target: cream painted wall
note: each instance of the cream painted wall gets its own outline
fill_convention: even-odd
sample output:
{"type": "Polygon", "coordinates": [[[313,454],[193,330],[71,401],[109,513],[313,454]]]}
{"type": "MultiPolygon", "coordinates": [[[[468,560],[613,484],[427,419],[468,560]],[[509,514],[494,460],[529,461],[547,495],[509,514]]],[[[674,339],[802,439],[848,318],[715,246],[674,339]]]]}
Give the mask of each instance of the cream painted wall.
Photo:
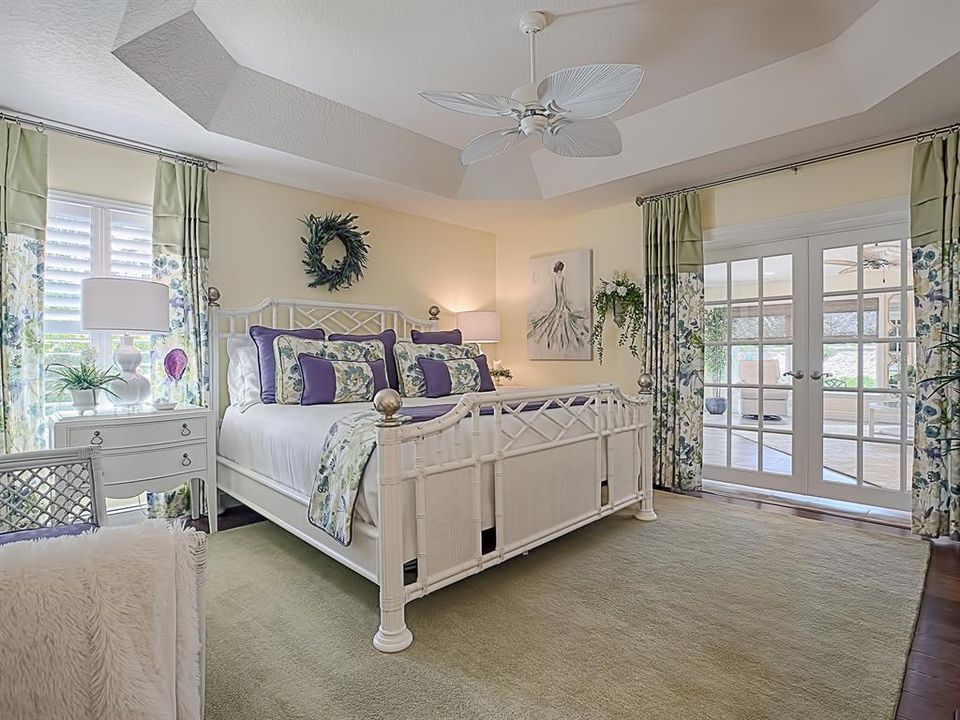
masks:
{"type": "MultiPolygon", "coordinates": [[[[614,270],[626,270],[639,278],[642,270],[642,212],[632,203],[513,229],[497,235],[497,302],[503,318],[503,338],[497,351],[506,366],[514,370],[519,385],[539,385],[607,381],[615,381],[631,393],[641,366],[625,350],[615,347],[615,335],[609,330],[606,339],[607,354],[603,365],[593,362],[530,361],[526,359],[526,260],[532,255],[558,250],[593,247],[594,283],[611,275],[614,270]]],[[[702,221],[704,229],[745,223],[909,194],[912,144],[904,144],[801,168],[797,173],[785,172],[705,190],[701,194],[702,221]]]]}
{"type": "Polygon", "coordinates": [[[429,305],[437,304],[445,311],[441,318],[442,327],[453,327],[453,311],[495,308],[495,275],[496,255],[494,235],[368,205],[219,171],[210,182],[211,232],[211,282],[221,290],[223,307],[236,307],[254,304],[267,295],[286,297],[398,305],[414,316],[426,317],[429,305]],[[331,212],[358,214],[358,226],[371,231],[368,240],[372,247],[368,267],[362,280],[352,288],[335,293],[306,287],[308,280],[301,266],[304,226],[298,220],[308,213],[319,215],[331,212]]]}
{"type": "Polygon", "coordinates": [[[771,218],[821,210],[875,200],[909,195],[913,143],[903,144],[799,168],[796,173],[788,171],[703,190],[701,194],[701,215],[704,229],[755,222],[771,218]]]}
{"type": "MultiPolygon", "coordinates": [[[[220,171],[210,176],[211,282],[221,289],[223,307],[249,306],[268,296],[398,305],[410,314],[426,318],[431,303],[442,307],[441,326],[453,327],[453,313],[460,310],[491,309],[495,306],[495,239],[493,235],[403,213],[220,171]],[[308,279],[301,266],[303,225],[297,221],[308,213],[321,215],[331,211],[357,213],[359,226],[372,232],[367,236],[372,247],[368,269],[357,286],[337,293],[307,287],[308,279]]],[[[151,205],[156,159],[148,155],[50,132],[48,160],[49,185],[53,189],[151,205]]]]}
{"type": "Polygon", "coordinates": [[[54,132],[48,132],[48,184],[51,189],[145,205],[152,205],[156,158],[149,155],[103,144],[80,139],[54,132]]]}
{"type": "Polygon", "coordinates": [[[532,361],[527,359],[526,338],[527,306],[527,264],[530,256],[551,252],[587,247],[593,249],[594,287],[600,278],[608,278],[616,271],[626,271],[636,278],[640,278],[643,264],[641,212],[632,202],[552,221],[526,224],[497,235],[497,307],[501,313],[502,340],[498,348],[498,356],[514,373],[516,386],[536,386],[610,381],[617,382],[627,393],[635,393],[639,365],[626,348],[617,348],[613,322],[607,329],[604,361],[602,367],[598,361],[532,361]]]}

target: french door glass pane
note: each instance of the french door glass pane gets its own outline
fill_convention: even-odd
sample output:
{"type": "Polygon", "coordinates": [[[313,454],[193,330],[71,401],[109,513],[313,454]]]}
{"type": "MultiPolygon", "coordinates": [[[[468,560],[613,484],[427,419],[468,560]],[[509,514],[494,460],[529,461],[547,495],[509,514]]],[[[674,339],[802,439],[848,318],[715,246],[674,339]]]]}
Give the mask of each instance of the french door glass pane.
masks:
{"type": "Polygon", "coordinates": [[[731,337],[735,340],[754,340],[759,339],[759,305],[755,303],[748,304],[736,304],[731,307],[731,337]]]}
{"type": "MultiPolygon", "coordinates": [[[[900,393],[893,394],[877,393],[864,393],[862,397],[862,435],[866,438],[894,439],[898,440],[902,438],[901,428],[903,417],[903,404],[900,393]]],[[[912,440],[913,419],[911,414],[912,410],[912,399],[908,399],[907,407],[908,437],[912,440]]]]}
{"type": "Polygon", "coordinates": [[[731,280],[730,296],[733,300],[755,298],[759,296],[759,262],[757,258],[752,259],[735,261],[730,264],[731,280]]]}
{"type": "Polygon", "coordinates": [[[793,259],[791,255],[764,257],[762,262],[763,282],[763,297],[789,296],[793,295],[793,259]]]}
{"type": "Polygon", "coordinates": [[[782,475],[792,475],[793,471],[793,438],[790,434],[771,433],[763,432],[762,471],[782,475]]]}
{"type": "Polygon", "coordinates": [[[863,245],[863,285],[864,289],[899,287],[901,283],[901,240],[896,240],[887,242],[863,245]]]}
{"type": "Polygon", "coordinates": [[[858,337],[860,329],[858,320],[859,316],[858,300],[856,295],[850,296],[837,296],[824,299],[823,308],[822,335],[826,338],[858,337]]]}
{"type": "Polygon", "coordinates": [[[759,457],[758,432],[738,429],[732,431],[731,466],[737,468],[754,471],[758,470],[758,461],[759,457]]]}
{"type": "Polygon", "coordinates": [[[723,301],[727,300],[727,262],[704,265],[704,289],[706,302],[723,301]]]}
{"type": "Polygon", "coordinates": [[[853,485],[857,485],[858,467],[858,444],[856,440],[851,440],[831,438],[823,438],[823,462],[822,477],[825,482],[853,485]]]}
{"type": "Polygon", "coordinates": [[[857,410],[858,397],[857,393],[845,392],[828,392],[823,392],[822,413],[822,427],[823,433],[855,437],[857,436],[858,419],[857,410]]]}
{"type": "Polygon", "coordinates": [[[854,291],[858,290],[858,268],[859,264],[858,247],[854,245],[845,247],[825,249],[823,253],[823,292],[854,291]]]}
{"type": "Polygon", "coordinates": [[[793,391],[785,387],[774,389],[765,389],[761,391],[763,402],[763,428],[773,428],[779,430],[788,430],[792,428],[793,405],[793,391]]]}
{"type": "Polygon", "coordinates": [[[791,339],[793,335],[793,301],[765,301],[763,308],[763,317],[762,330],[764,338],[777,340],[784,339],[791,339]]]}
{"type": "Polygon", "coordinates": [[[728,317],[727,306],[722,305],[718,306],[708,306],[705,310],[705,319],[704,338],[706,342],[726,342],[728,335],[728,317]]]}
{"type": "Polygon", "coordinates": [[[793,369],[793,345],[764,345],[763,352],[763,384],[768,385],[791,385],[793,381],[792,376],[784,375],[785,372],[793,369]]]}
{"type": "Polygon", "coordinates": [[[720,429],[707,427],[704,431],[704,443],[703,460],[704,464],[721,467],[727,467],[727,431],[720,429]]]}
{"type": "Polygon", "coordinates": [[[897,444],[864,441],[863,446],[863,469],[862,482],[863,486],[897,491],[901,490],[900,473],[901,446],[897,444]]]}
{"type": "Polygon", "coordinates": [[[828,381],[823,384],[828,387],[845,387],[854,388],[859,385],[859,378],[858,359],[859,351],[856,343],[823,343],[822,362],[823,371],[828,381]]]}
{"type": "Polygon", "coordinates": [[[732,363],[731,372],[734,384],[759,385],[759,347],[755,345],[733,345],[731,349],[732,363]]]}

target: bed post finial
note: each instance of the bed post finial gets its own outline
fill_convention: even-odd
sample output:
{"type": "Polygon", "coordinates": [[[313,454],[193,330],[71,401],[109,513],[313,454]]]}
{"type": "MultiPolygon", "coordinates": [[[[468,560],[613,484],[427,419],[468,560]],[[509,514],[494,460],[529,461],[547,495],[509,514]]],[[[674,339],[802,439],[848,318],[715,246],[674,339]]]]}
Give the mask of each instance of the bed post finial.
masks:
{"type": "Polygon", "coordinates": [[[651,374],[644,372],[639,375],[638,380],[638,385],[640,393],[646,395],[652,394],[653,390],[653,378],[651,374]]]}
{"type": "Polygon", "coordinates": [[[401,425],[402,422],[398,414],[402,407],[402,399],[399,393],[390,387],[377,392],[373,400],[374,407],[381,416],[380,420],[376,423],[377,427],[395,427],[401,425]]]}
{"type": "Polygon", "coordinates": [[[440,310],[439,306],[435,305],[431,305],[428,309],[429,319],[428,325],[431,330],[436,330],[439,326],[439,320],[440,310]]]}
{"type": "Polygon", "coordinates": [[[219,301],[221,297],[221,293],[217,287],[210,286],[207,291],[208,306],[213,307],[219,307],[219,301]]]}

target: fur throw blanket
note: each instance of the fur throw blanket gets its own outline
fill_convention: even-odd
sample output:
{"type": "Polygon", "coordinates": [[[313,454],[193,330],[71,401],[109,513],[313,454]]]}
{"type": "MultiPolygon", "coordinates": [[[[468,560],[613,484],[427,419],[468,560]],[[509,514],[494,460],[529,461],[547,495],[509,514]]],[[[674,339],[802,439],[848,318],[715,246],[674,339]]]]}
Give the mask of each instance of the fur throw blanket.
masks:
{"type": "Polygon", "coordinates": [[[107,528],[77,536],[15,543],[0,547],[0,718],[8,720],[200,720],[203,706],[203,610],[200,590],[205,574],[206,535],[153,519],[138,526],[107,528]]]}

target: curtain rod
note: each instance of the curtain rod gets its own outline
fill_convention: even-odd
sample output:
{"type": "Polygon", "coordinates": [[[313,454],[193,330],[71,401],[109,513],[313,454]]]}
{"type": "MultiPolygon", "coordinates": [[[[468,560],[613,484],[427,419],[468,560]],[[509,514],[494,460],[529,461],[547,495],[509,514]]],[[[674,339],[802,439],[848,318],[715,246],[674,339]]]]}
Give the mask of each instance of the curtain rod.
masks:
{"type": "Polygon", "coordinates": [[[791,170],[795,172],[801,167],[857,154],[911,141],[919,142],[926,138],[932,138],[939,134],[960,129],[960,122],[952,125],[942,127],[931,130],[898,137],[803,160],[774,167],[750,172],[681,189],[649,196],[638,196],[635,201],[638,206],[642,207],[644,203],[658,200],[687,192],[697,191],[770,174],[791,170]]]}
{"type": "Polygon", "coordinates": [[[4,120],[34,127],[40,132],[50,130],[76,137],[143,153],[150,154],[204,167],[215,173],[220,165],[215,161],[200,157],[191,156],[116,136],[35,116],[0,109],[0,120],[4,120]]]}

